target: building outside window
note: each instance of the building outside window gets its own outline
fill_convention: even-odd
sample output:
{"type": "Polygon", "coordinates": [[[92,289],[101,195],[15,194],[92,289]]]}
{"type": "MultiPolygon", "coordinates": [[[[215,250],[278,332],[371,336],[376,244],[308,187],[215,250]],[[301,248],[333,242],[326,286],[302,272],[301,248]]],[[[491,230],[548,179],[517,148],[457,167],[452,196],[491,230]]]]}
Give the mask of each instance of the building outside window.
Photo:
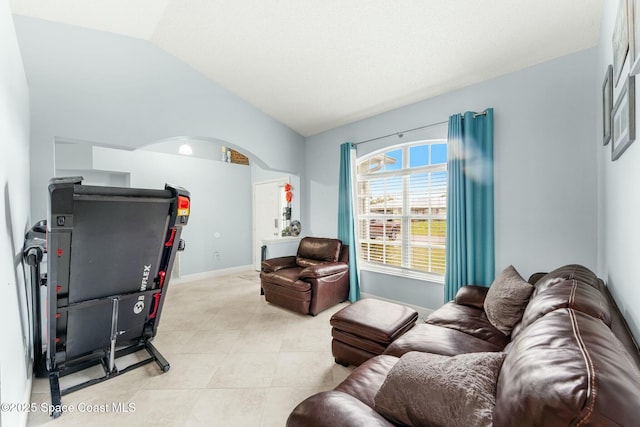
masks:
{"type": "Polygon", "coordinates": [[[358,160],[357,167],[357,227],[360,261],[364,268],[381,269],[393,274],[422,276],[443,282],[445,268],[446,216],[447,196],[447,149],[446,140],[438,139],[401,144],[368,155],[358,160]]]}

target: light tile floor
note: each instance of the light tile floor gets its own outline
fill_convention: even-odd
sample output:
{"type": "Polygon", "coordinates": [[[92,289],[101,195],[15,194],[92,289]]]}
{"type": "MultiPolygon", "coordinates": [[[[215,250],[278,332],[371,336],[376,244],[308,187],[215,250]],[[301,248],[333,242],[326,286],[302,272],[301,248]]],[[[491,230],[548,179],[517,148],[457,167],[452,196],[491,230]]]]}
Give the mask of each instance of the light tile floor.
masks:
{"type": "MultiPolygon", "coordinates": [[[[340,304],[313,317],[297,314],[267,303],[259,293],[258,272],[246,272],[241,274],[172,285],[169,289],[154,344],[172,365],[168,373],[162,374],[156,364],[149,364],[104,382],[64,396],[61,401],[74,409],[55,420],[40,410],[29,415],[28,426],[138,426],[143,425],[166,426],[284,426],[289,412],[303,399],[318,392],[331,389],[349,375],[351,369],[335,364],[330,349],[330,316],[348,303],[340,304]],[[134,411],[114,411],[112,406],[120,403],[134,411]],[[98,412],[107,408],[110,412],[98,412]]],[[[50,402],[48,379],[34,379],[32,401],[38,408],[50,402]]]]}

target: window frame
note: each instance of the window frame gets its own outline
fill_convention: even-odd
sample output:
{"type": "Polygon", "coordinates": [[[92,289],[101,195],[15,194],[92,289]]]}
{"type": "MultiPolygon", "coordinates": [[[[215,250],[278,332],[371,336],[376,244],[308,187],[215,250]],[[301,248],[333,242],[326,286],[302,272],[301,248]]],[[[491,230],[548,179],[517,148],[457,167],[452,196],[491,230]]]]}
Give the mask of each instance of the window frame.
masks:
{"type": "Polygon", "coordinates": [[[425,213],[421,214],[412,214],[409,201],[411,176],[427,173],[445,172],[445,193],[448,186],[448,180],[447,159],[444,163],[430,164],[431,156],[427,165],[410,167],[410,152],[412,147],[418,146],[429,145],[429,154],[432,155],[431,145],[447,144],[447,138],[431,138],[402,143],[382,148],[356,159],[355,163],[356,167],[354,193],[355,230],[356,234],[358,262],[361,269],[376,272],[438,283],[444,283],[444,273],[440,274],[416,269],[410,267],[410,248],[421,247],[435,249],[443,249],[446,257],[446,241],[441,245],[428,242],[421,243],[411,242],[411,222],[415,219],[425,219],[429,220],[440,219],[446,220],[446,208],[444,214],[425,213]],[[381,179],[391,177],[402,177],[402,214],[398,215],[362,213],[360,187],[361,183],[373,179],[381,179]],[[361,236],[361,221],[365,220],[368,224],[373,220],[389,220],[391,219],[400,220],[401,226],[401,238],[398,242],[386,240],[386,228],[383,228],[383,239],[379,241],[361,236]],[[361,248],[363,243],[387,245],[405,247],[408,251],[401,251],[401,266],[391,265],[365,259],[365,255],[361,248]],[[373,157],[401,149],[402,157],[402,166],[396,170],[386,170],[367,173],[359,173],[358,166],[373,157]]]}

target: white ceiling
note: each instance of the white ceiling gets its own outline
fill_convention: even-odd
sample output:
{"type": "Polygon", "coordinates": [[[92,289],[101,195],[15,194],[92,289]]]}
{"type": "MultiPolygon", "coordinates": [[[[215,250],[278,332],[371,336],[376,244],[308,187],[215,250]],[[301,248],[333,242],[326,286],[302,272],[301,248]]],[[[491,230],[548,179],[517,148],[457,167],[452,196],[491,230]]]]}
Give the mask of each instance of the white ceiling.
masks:
{"type": "Polygon", "coordinates": [[[10,0],[13,13],[125,35],[147,40],[182,60],[266,113],[306,136],[524,68],[550,59],[595,46],[598,42],[603,0],[10,0]]]}

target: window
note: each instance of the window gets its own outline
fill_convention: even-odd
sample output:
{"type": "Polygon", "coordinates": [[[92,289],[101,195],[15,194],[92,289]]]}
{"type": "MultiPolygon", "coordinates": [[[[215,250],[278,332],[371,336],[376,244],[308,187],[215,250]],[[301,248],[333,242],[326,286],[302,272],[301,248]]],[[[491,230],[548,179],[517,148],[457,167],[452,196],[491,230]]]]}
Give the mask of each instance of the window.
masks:
{"type": "Polygon", "coordinates": [[[445,271],[446,216],[447,200],[447,141],[439,139],[398,145],[369,155],[357,162],[357,227],[361,263],[366,267],[386,267],[408,275],[412,272],[428,273],[441,281],[445,271]]]}

